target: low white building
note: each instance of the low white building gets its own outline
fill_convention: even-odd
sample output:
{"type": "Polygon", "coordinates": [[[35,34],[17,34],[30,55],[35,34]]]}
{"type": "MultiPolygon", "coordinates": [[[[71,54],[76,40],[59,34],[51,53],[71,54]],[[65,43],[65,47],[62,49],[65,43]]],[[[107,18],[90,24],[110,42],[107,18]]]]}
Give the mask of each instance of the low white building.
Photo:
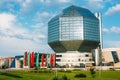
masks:
{"type": "Polygon", "coordinates": [[[91,65],[95,62],[92,60],[92,54],[90,53],[86,53],[88,52],[81,53],[77,51],[69,51],[65,53],[57,53],[56,56],[56,64],[60,66],[72,68],[77,67],[81,67],[82,68],[88,66],[93,66],[91,65]]]}
{"type": "Polygon", "coordinates": [[[106,66],[114,66],[112,65],[116,66],[119,66],[120,68],[120,48],[104,48],[106,49],[102,49],[102,63],[106,66]]]}

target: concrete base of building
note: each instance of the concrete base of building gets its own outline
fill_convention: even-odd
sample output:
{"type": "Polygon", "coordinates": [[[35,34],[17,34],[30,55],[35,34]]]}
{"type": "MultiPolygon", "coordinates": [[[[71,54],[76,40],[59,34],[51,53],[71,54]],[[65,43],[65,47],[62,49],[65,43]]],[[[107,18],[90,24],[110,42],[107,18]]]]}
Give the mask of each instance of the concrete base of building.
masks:
{"type": "Polygon", "coordinates": [[[115,66],[95,66],[95,69],[99,71],[100,70],[120,70],[120,65],[119,67],[115,66]]]}
{"type": "Polygon", "coordinates": [[[57,67],[68,68],[83,68],[92,66],[94,62],[92,59],[92,53],[84,52],[72,51],[68,51],[65,53],[56,53],[56,63],[57,67]]]}

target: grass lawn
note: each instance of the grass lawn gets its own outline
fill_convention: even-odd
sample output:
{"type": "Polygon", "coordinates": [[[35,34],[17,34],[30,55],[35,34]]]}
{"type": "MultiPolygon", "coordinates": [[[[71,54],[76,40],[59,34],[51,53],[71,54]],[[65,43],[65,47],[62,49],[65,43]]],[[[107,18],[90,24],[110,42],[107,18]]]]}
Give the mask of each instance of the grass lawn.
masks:
{"type": "MultiPolygon", "coordinates": [[[[120,71],[102,71],[101,75],[101,79],[99,76],[99,72],[96,72],[96,77],[94,78],[92,78],[90,72],[88,71],[77,71],[63,72],[58,71],[57,70],[57,74],[59,78],[63,76],[64,75],[65,75],[71,80],[120,80],[120,71]],[[85,78],[75,78],[74,76],[79,73],[82,73],[87,75],[87,77],[85,78]]],[[[28,71],[13,71],[9,72],[0,72],[0,80],[52,80],[56,73],[55,74],[56,71],[53,71],[49,73],[48,72],[44,73],[46,72],[42,72],[28,71]]]]}

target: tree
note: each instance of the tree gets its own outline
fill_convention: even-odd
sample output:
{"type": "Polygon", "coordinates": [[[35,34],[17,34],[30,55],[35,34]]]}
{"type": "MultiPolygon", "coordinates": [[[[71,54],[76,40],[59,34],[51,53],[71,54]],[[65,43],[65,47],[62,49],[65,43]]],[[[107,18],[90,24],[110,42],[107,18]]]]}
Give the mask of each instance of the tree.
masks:
{"type": "Polygon", "coordinates": [[[95,68],[90,68],[90,73],[93,78],[97,75],[96,74],[95,68]]]}

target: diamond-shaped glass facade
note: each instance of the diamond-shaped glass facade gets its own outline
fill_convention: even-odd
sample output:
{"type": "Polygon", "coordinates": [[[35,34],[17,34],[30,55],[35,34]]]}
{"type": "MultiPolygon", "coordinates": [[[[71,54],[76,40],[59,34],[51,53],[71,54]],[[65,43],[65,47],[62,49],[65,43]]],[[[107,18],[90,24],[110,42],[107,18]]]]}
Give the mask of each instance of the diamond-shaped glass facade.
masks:
{"type": "Polygon", "coordinates": [[[73,6],[71,6],[67,8],[62,11],[61,14],[58,15],[51,19],[48,24],[48,42],[49,44],[55,52],[59,52],[72,51],[83,51],[90,52],[92,48],[93,49],[97,47],[100,41],[100,36],[99,32],[100,34],[99,25],[99,20],[95,17],[96,16],[87,9],[79,7],[73,6]]]}

